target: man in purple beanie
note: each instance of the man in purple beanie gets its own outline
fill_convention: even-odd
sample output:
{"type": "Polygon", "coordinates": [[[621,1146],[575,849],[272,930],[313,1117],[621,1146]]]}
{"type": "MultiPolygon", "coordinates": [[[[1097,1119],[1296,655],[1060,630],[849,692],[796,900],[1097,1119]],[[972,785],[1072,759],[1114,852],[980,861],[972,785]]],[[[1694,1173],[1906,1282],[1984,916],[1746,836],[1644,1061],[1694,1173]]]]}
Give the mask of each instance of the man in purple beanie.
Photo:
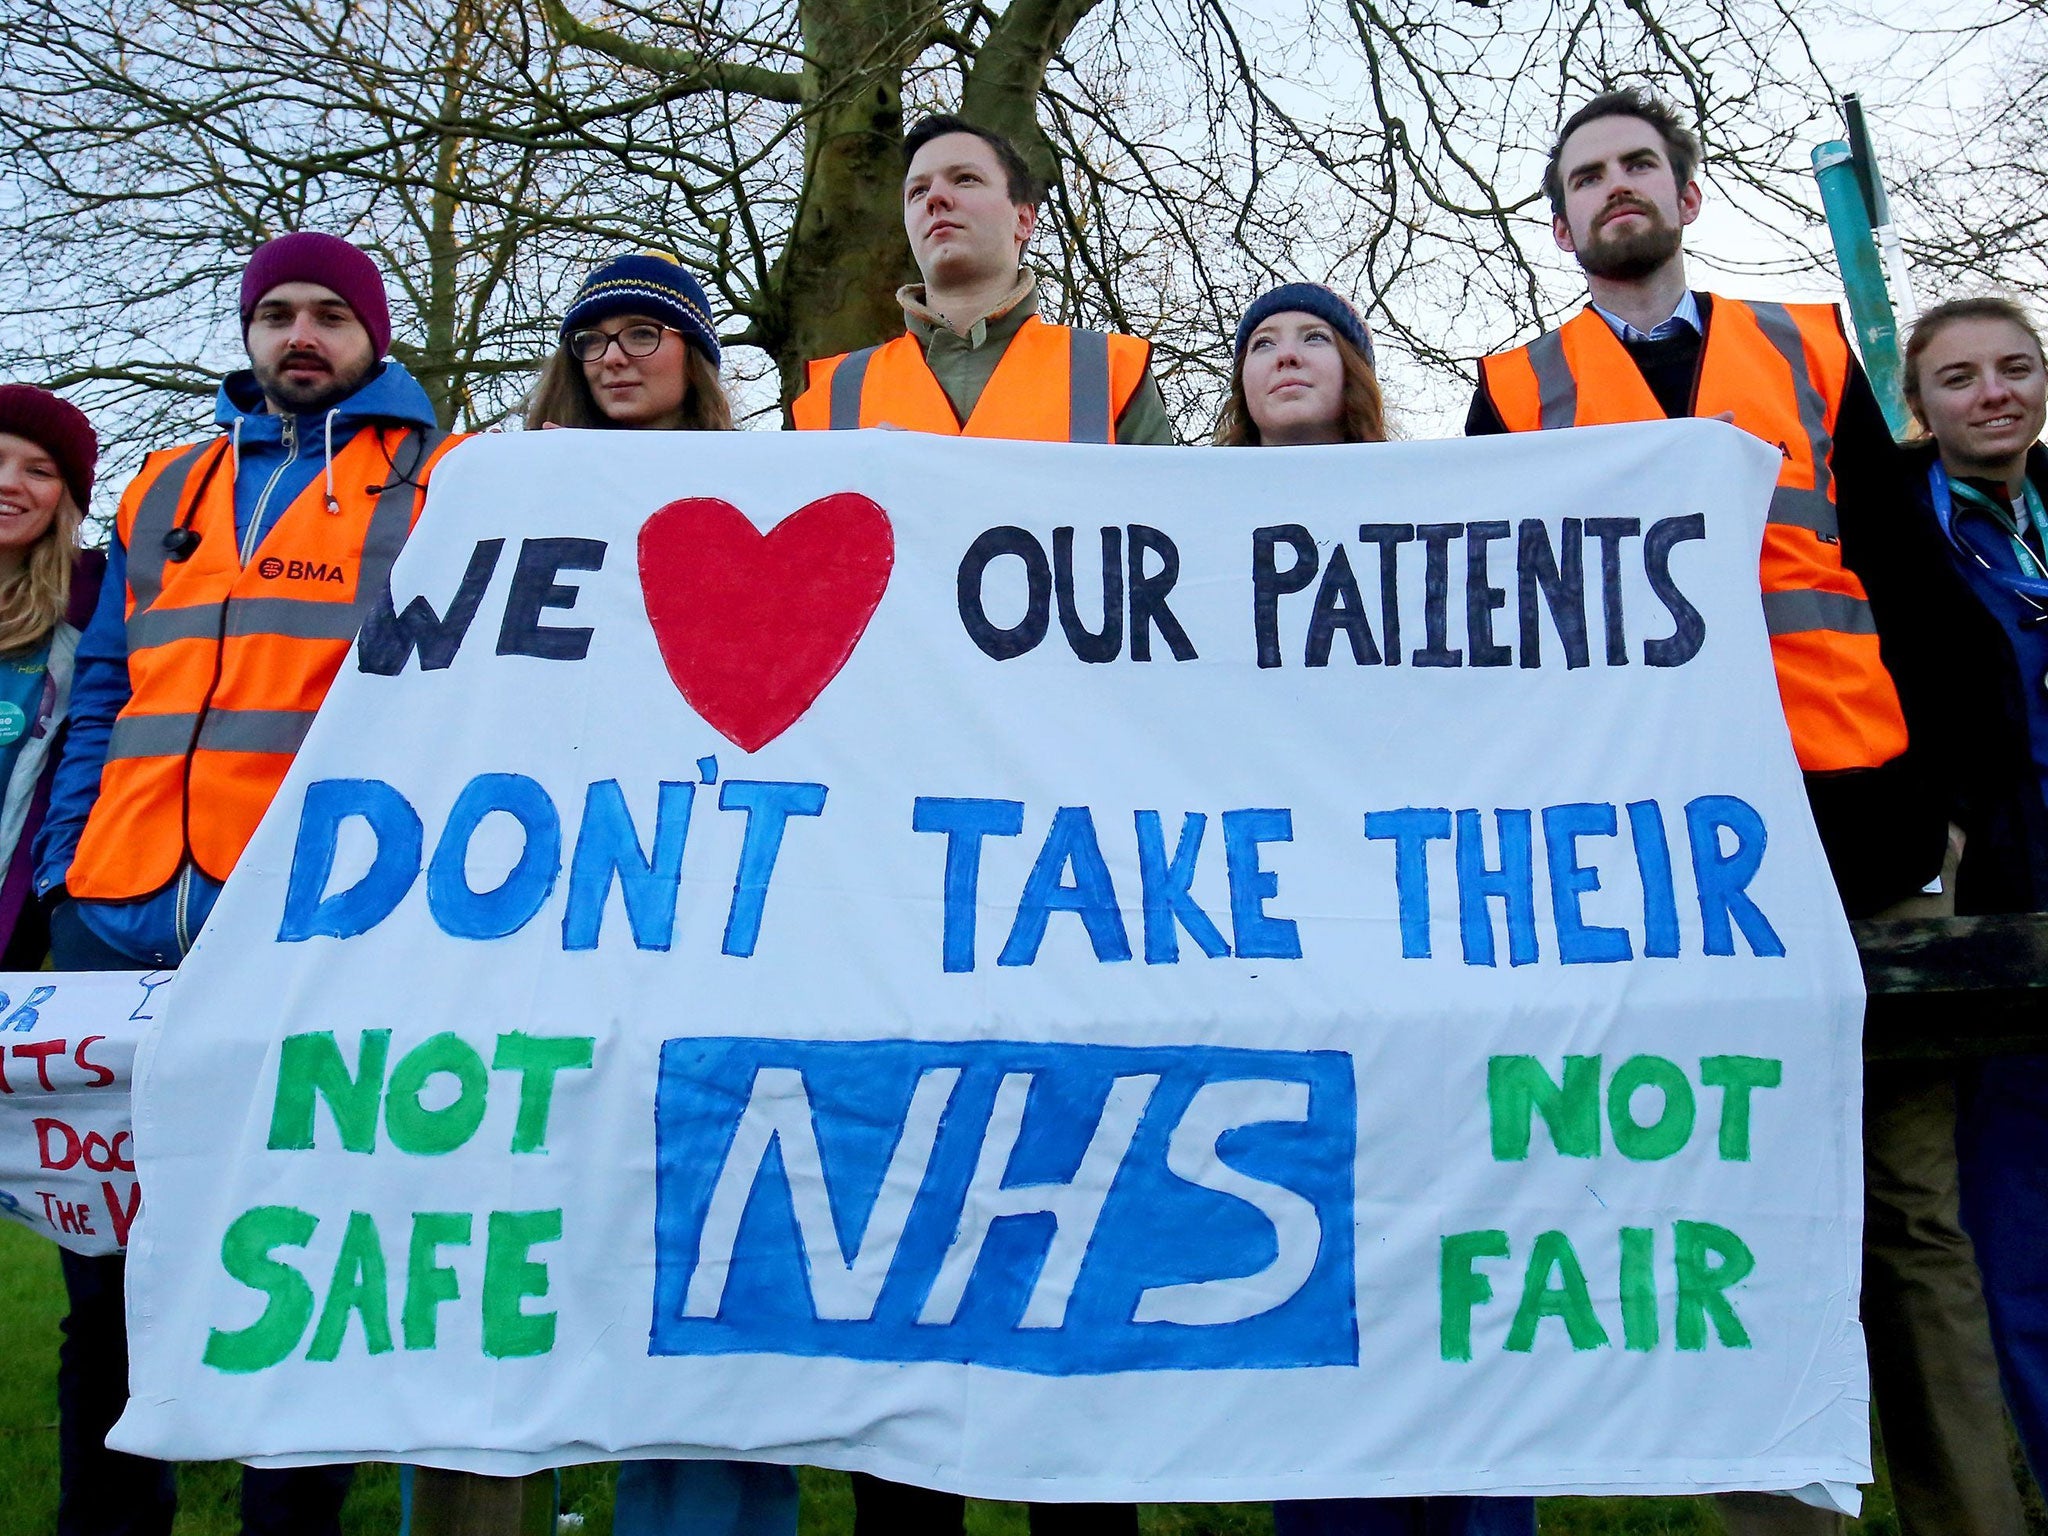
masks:
{"type": "MultiPolygon", "coordinates": [[[[430,469],[447,442],[424,391],[387,353],[391,327],[382,276],[369,256],[340,238],[302,231],[267,242],[248,262],[239,309],[250,367],[222,381],[215,439],[152,453],[120,502],[101,596],[79,645],[69,728],[36,850],[35,890],[50,913],[52,960],[59,971],[173,968],[183,959],[287,768],[420,510],[430,469]]],[[[62,1253],[70,1309],[60,1356],[60,1536],[169,1536],[176,1502],[169,1465],[109,1451],[104,1442],[127,1397],[123,1257],[90,1257],[62,1253]]],[[[244,1536],[336,1536],[351,1468],[247,1469],[241,1498],[244,1536]]]]}

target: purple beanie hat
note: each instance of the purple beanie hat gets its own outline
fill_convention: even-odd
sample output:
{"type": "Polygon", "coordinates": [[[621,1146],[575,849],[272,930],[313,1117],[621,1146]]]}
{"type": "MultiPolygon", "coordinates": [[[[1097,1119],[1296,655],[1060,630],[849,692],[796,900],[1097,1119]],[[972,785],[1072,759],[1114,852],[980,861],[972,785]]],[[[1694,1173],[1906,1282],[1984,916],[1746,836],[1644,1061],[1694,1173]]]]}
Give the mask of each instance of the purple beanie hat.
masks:
{"type": "Polygon", "coordinates": [[[346,302],[368,333],[376,359],[383,359],[389,350],[391,327],[383,277],[370,257],[349,242],[324,233],[301,231],[278,237],[257,248],[244,271],[240,292],[240,314],[245,332],[257,304],[271,289],[288,282],[307,282],[328,288],[346,302]]]}
{"type": "Polygon", "coordinates": [[[49,391],[27,384],[0,385],[0,432],[24,438],[38,445],[54,459],[76,506],[83,512],[88,507],[94,478],[98,444],[96,434],[87,417],[74,405],[49,391]]]}

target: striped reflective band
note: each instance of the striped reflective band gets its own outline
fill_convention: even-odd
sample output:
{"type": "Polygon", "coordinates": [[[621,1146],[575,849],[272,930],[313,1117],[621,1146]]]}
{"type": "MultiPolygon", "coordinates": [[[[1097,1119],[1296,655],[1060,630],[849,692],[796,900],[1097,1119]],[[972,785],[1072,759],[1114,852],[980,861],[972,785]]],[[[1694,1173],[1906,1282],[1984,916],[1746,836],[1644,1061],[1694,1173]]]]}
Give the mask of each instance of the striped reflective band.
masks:
{"type": "Polygon", "coordinates": [[[1832,540],[1838,537],[1838,525],[1830,491],[1832,438],[1826,423],[1826,404],[1812,376],[1798,324],[1784,304],[1752,301],[1748,303],[1764,336],[1788,364],[1802,430],[1807,439],[1816,482],[1811,492],[1782,487],[1773,498],[1770,522],[1805,528],[1832,540]]]}
{"type": "Polygon", "coordinates": [[[1774,489],[1767,521],[1772,524],[1802,528],[1832,541],[1839,538],[1839,524],[1835,505],[1824,493],[1791,487],[1779,486],[1774,489]]]}
{"type": "MultiPolygon", "coordinates": [[[[231,637],[263,633],[297,639],[353,640],[361,621],[356,606],[330,600],[271,597],[233,600],[229,605],[225,635],[231,637]]],[[[209,640],[222,638],[221,609],[216,603],[185,607],[160,607],[136,614],[126,626],[130,652],[198,637],[209,640]]]]}
{"type": "Polygon", "coordinates": [[[196,745],[201,750],[236,752],[292,754],[297,752],[312,724],[316,712],[291,710],[214,710],[207,711],[196,745]]]}
{"type": "Polygon", "coordinates": [[[1527,355],[1537,381],[1539,406],[1539,428],[1545,430],[1569,427],[1575,425],[1577,406],[1577,386],[1566,357],[1562,332],[1553,331],[1545,334],[1529,345],[1527,355]]]}
{"type": "Polygon", "coordinates": [[[289,754],[297,752],[314,719],[314,711],[280,710],[214,710],[201,715],[191,712],[121,716],[115,721],[108,751],[108,760],[183,756],[192,750],[289,754]]]}
{"type": "Polygon", "coordinates": [[[1858,635],[1876,635],[1877,629],[1867,599],[1815,588],[1764,592],[1763,603],[1768,631],[1772,636],[1821,631],[1858,635]]]}
{"type": "Polygon", "coordinates": [[[107,753],[108,760],[156,757],[183,757],[190,748],[198,717],[195,713],[181,712],[170,714],[121,715],[114,723],[107,753]]]}
{"type": "Polygon", "coordinates": [[[1075,328],[1070,330],[1070,393],[1069,442],[1108,443],[1113,440],[1110,395],[1109,337],[1105,333],[1075,328]]]}
{"type": "Polygon", "coordinates": [[[877,348],[867,347],[850,353],[843,357],[835,368],[830,381],[829,430],[859,429],[861,400],[868,365],[877,348]]]}
{"type": "MultiPolygon", "coordinates": [[[[127,577],[136,615],[146,611],[160,595],[168,553],[163,540],[177,525],[180,504],[191,475],[205,447],[196,444],[164,465],[145,493],[130,530],[127,551],[127,577]]],[[[216,451],[229,452],[229,446],[224,439],[216,451]]]]}

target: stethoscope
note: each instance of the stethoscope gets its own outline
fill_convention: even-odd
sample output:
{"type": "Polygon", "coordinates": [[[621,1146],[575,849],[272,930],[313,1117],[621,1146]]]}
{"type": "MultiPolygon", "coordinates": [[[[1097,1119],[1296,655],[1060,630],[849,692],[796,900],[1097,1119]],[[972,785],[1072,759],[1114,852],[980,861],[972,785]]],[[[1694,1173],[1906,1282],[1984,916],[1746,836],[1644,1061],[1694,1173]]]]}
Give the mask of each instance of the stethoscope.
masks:
{"type": "Polygon", "coordinates": [[[190,559],[201,543],[202,535],[190,524],[222,463],[229,457],[232,450],[224,442],[209,463],[200,480],[197,492],[187,500],[181,508],[175,526],[163,535],[161,544],[167,558],[174,563],[184,563],[190,559]]]}
{"type": "Polygon", "coordinates": [[[2022,616],[2022,622],[2031,625],[2048,624],[2048,580],[1999,568],[1954,532],[1954,502],[1951,483],[1944,466],[1937,458],[1927,471],[1930,499],[1937,522],[1951,546],[1970,557],[2003,588],[2022,600],[2031,611],[2022,616]]]}
{"type": "MultiPolygon", "coordinates": [[[[161,545],[167,558],[174,563],[186,563],[201,545],[203,535],[190,525],[222,463],[232,455],[233,448],[225,442],[209,463],[201,477],[197,490],[181,507],[174,527],[163,535],[161,545]]],[[[418,454],[411,469],[400,472],[387,450],[387,465],[396,478],[381,485],[366,487],[367,494],[377,495],[397,484],[412,485],[416,490],[421,488],[413,476],[425,454],[418,454]]],[[[338,510],[330,504],[330,510],[338,510]]]]}

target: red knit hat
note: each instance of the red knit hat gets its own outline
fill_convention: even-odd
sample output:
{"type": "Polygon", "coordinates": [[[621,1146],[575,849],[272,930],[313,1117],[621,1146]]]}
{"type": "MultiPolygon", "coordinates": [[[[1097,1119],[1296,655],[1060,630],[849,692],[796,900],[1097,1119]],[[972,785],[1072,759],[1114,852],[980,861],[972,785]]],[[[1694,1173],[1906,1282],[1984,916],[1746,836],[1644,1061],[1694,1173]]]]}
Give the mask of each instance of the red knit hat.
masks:
{"type": "Polygon", "coordinates": [[[376,359],[383,359],[389,350],[391,327],[383,277],[370,257],[349,242],[327,234],[303,230],[279,237],[256,249],[245,269],[240,288],[240,315],[245,332],[258,302],[271,290],[288,282],[307,282],[326,287],[345,301],[368,333],[376,359]]]}
{"type": "Polygon", "coordinates": [[[0,431],[34,442],[53,457],[79,511],[87,509],[94,478],[98,446],[96,434],[87,417],[75,406],[49,391],[28,384],[0,385],[0,431]]]}

